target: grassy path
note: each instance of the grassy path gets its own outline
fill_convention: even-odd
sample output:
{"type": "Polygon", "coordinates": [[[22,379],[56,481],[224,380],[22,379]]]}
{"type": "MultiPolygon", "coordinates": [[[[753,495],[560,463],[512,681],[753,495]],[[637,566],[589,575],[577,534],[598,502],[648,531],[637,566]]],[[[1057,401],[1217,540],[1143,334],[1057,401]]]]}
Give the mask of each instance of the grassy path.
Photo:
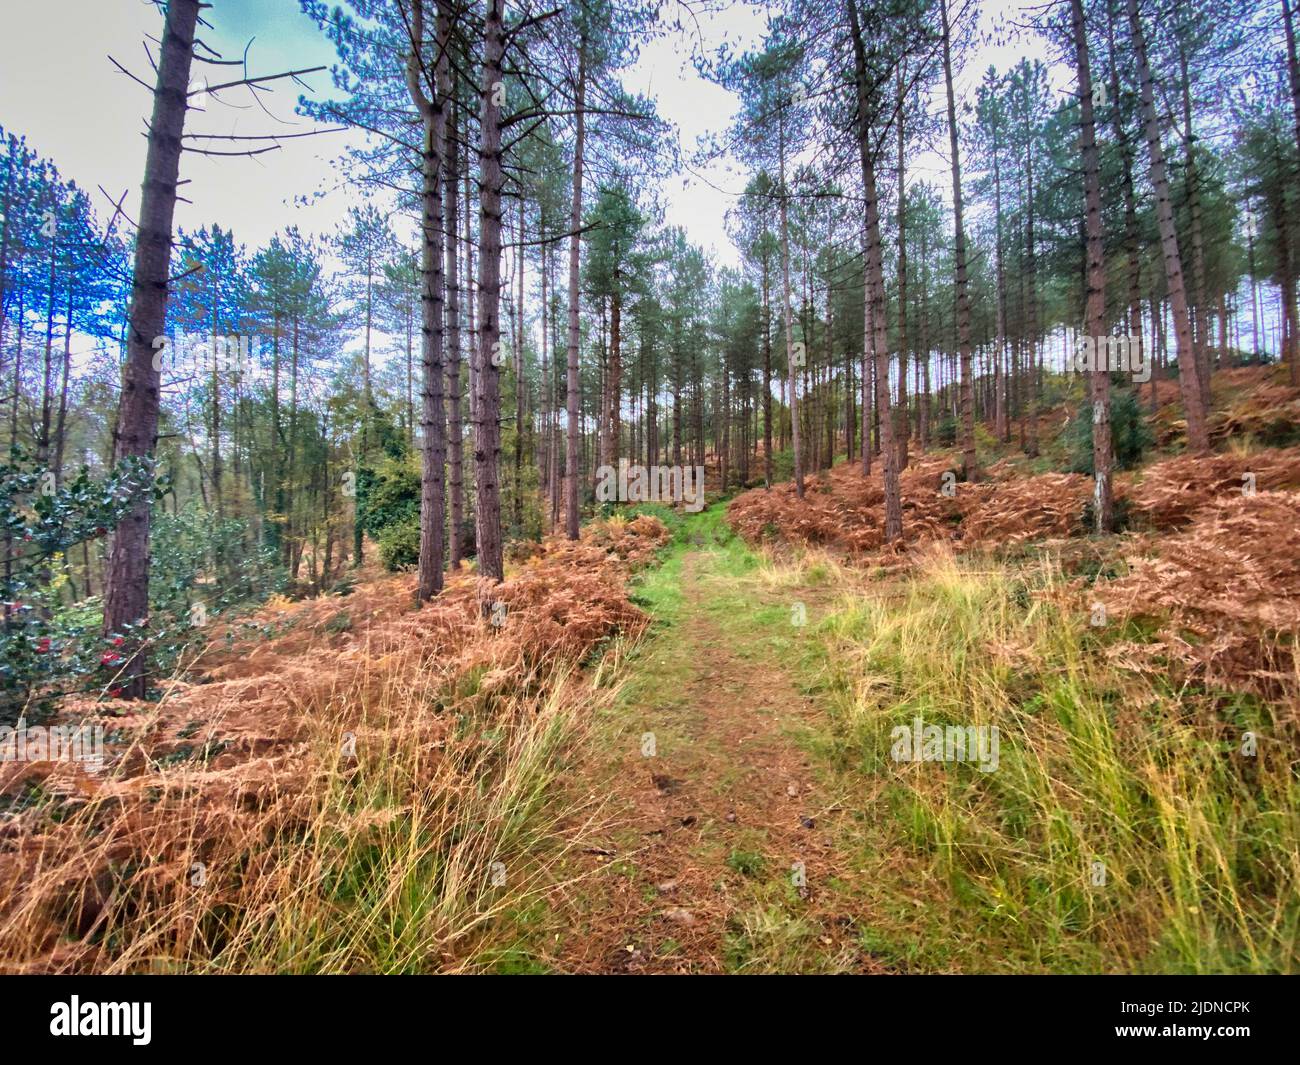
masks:
{"type": "Polygon", "coordinates": [[[796,680],[804,636],[789,591],[765,586],[756,558],[727,532],[719,509],[689,518],[664,565],[647,574],[637,596],[655,618],[655,627],[628,663],[629,680],[620,697],[597,723],[595,752],[581,773],[592,795],[607,798],[608,828],[586,850],[581,888],[572,892],[555,968],[581,972],[869,972],[877,967],[861,949],[860,916],[844,903],[852,888],[849,862],[831,845],[844,809],[814,768],[808,745],[815,742],[817,705],[796,680]]]}
{"type": "Polygon", "coordinates": [[[775,563],[731,537],[719,506],[684,520],[662,565],[643,571],[634,596],[655,619],[650,631],[613,670],[619,686],[597,703],[565,767],[560,832],[566,850],[552,868],[555,886],[525,923],[516,954],[529,971],[662,973],[767,972],[1288,972],[1296,966],[1294,784],[1285,761],[1247,765],[1223,739],[1225,725],[1271,737],[1283,727],[1268,703],[1223,702],[1215,693],[1184,692],[1113,663],[1053,558],[1012,562],[934,554],[901,578],[806,551],[775,563]],[[992,723],[1000,753],[991,768],[944,748],[919,760],[894,753],[896,727],[910,736],[918,718],[947,732],[992,723]]]}

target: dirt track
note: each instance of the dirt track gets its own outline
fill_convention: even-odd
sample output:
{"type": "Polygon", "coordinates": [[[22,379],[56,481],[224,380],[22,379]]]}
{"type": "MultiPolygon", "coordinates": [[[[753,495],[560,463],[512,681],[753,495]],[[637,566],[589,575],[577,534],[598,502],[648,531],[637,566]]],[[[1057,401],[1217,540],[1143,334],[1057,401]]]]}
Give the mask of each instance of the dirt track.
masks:
{"type": "MultiPolygon", "coordinates": [[[[628,691],[611,720],[605,759],[587,767],[593,793],[608,796],[615,825],[602,845],[585,847],[590,875],[570,900],[582,910],[564,941],[558,968],[578,972],[675,973],[771,970],[790,949],[819,971],[871,971],[872,964],[856,945],[857,914],[834,912],[844,893],[823,890],[832,875],[843,881],[852,865],[829,847],[827,825],[840,814],[832,797],[821,791],[798,737],[807,718],[818,711],[765,640],[739,640],[722,619],[734,610],[751,614],[763,605],[789,610],[775,594],[758,603],[750,581],[740,590],[731,578],[715,571],[713,548],[685,552],[680,567],[681,606],[674,621],[650,637],[634,661],[628,691]]],[[[788,622],[779,637],[780,641],[797,632],[788,622]]]]}

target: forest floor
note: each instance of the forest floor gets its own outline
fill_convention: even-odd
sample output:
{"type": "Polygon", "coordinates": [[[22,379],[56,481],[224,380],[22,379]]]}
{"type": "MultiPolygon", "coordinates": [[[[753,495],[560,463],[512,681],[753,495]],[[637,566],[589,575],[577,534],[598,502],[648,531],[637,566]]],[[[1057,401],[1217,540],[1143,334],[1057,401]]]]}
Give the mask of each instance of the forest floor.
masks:
{"type": "Polygon", "coordinates": [[[497,971],[605,973],[1293,972],[1300,963],[1295,777],[1286,754],[1295,733],[1300,566],[1285,543],[1300,503],[1300,448],[1267,426],[1266,375],[1240,373],[1225,382],[1216,424],[1245,426],[1219,454],[1201,457],[1158,451],[1120,483],[1132,528],[1118,536],[1083,535],[1087,479],[1003,455],[984,483],[937,490],[952,455],[918,455],[904,477],[903,498],[914,539],[901,554],[878,550],[879,474],[866,482],[847,464],[810,478],[802,501],[784,483],[690,515],[666,514],[673,537],[658,562],[633,576],[631,600],[650,614],[651,626],[615,663],[610,697],[591,705],[590,729],[569,754],[552,801],[557,833],[542,861],[551,886],[499,926],[475,966],[497,971]],[[1001,766],[897,754],[894,736],[918,722],[992,731],[1001,766]],[[1259,490],[1242,492],[1244,470],[1259,490]]]}
{"type": "Polygon", "coordinates": [[[411,609],[412,575],[375,577],[340,594],[273,602],[216,632],[202,671],[148,706],[92,701],[66,710],[105,724],[108,772],[92,775],[56,762],[15,762],[0,783],[0,972],[494,972],[601,973],[1292,972],[1300,970],[1300,805],[1294,758],[1300,725],[1300,560],[1291,534],[1300,511],[1300,441],[1268,420],[1300,398],[1264,374],[1233,371],[1215,417],[1228,442],[1211,457],[1162,452],[1118,482],[1133,527],[1118,535],[1088,536],[1081,524],[1087,478],[1053,471],[1061,455],[990,454],[986,482],[941,490],[952,453],[917,455],[902,480],[909,544],[879,551],[879,466],[868,481],[847,463],[808,477],[804,500],[781,482],[690,515],[652,504],[588,524],[579,543],[551,538],[494,586],[461,571],[434,604],[411,609]],[[993,759],[897,751],[923,718],[927,729],[992,733],[993,759]],[[484,621],[486,595],[504,605],[502,626],[484,621]]]}
{"type": "MultiPolygon", "coordinates": [[[[800,680],[803,632],[790,591],[763,586],[755,556],[727,533],[720,507],[688,521],[664,565],[647,575],[636,597],[655,617],[652,632],[629,659],[629,679],[619,698],[598,721],[593,752],[571,785],[607,799],[608,821],[603,835],[583,848],[582,890],[565,893],[562,935],[552,965],[564,972],[693,973],[752,971],[869,972],[884,968],[863,952],[856,930],[863,915],[848,904],[854,885],[853,864],[835,850],[836,823],[848,816],[840,795],[809,754],[820,728],[817,698],[800,680]]],[[[805,613],[817,611],[817,588],[798,592],[805,613]]]]}

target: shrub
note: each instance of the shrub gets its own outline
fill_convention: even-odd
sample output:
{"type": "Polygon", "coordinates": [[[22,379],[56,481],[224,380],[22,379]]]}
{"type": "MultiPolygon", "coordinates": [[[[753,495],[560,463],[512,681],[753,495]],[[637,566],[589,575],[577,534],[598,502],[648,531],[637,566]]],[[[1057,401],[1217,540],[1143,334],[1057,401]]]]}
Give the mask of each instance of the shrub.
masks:
{"type": "MultiPolygon", "coordinates": [[[[1117,469],[1129,469],[1135,467],[1141,460],[1145,452],[1154,445],[1154,438],[1134,390],[1123,388],[1111,392],[1111,423],[1113,448],[1117,469]]],[[[1079,406],[1076,416],[1062,429],[1061,440],[1066,455],[1065,472],[1093,475],[1092,405],[1086,400],[1079,406]]]]}
{"type": "Polygon", "coordinates": [[[106,680],[117,657],[100,635],[98,610],[65,610],[61,593],[68,580],[62,563],[73,546],[106,536],[140,500],[155,491],[153,465],[140,459],[124,460],[102,479],[93,479],[85,467],[73,478],[56,486],[51,472],[35,464],[21,449],[13,448],[7,462],[0,462],[0,525],[4,530],[7,564],[0,572],[0,600],[3,604],[3,619],[0,623],[0,724],[10,724],[22,713],[37,719],[58,695],[92,686],[97,669],[106,680]]]}
{"type": "Polygon", "coordinates": [[[188,613],[195,602],[201,601],[210,615],[240,604],[262,601],[283,588],[288,578],[275,550],[255,540],[248,521],[241,519],[218,520],[195,502],[172,514],[157,506],[151,520],[151,545],[150,600],[153,611],[179,616],[188,613]]]}
{"type": "Polygon", "coordinates": [[[419,560],[420,536],[418,514],[414,520],[404,520],[384,527],[378,534],[377,541],[379,546],[381,562],[385,568],[391,571],[405,570],[417,565],[419,560]]]}
{"type": "Polygon", "coordinates": [[[421,476],[415,455],[389,456],[382,458],[373,470],[367,470],[364,478],[358,477],[358,511],[362,516],[363,528],[379,543],[381,563],[389,570],[405,569],[417,563],[419,552],[419,522],[421,491],[421,476]]]}

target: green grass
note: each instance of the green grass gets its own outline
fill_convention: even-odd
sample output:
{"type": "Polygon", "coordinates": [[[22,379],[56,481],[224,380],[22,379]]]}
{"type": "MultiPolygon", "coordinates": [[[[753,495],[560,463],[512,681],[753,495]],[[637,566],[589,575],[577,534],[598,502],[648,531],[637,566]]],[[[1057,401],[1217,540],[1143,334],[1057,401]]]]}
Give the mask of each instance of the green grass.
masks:
{"type": "MultiPolygon", "coordinates": [[[[1248,730],[1263,736],[1284,734],[1278,709],[1251,697],[1178,690],[1112,665],[1105,650],[1118,640],[1142,642],[1149,635],[1135,627],[1099,633],[1057,593],[1065,579],[1049,556],[1034,552],[1015,559],[944,560],[884,585],[818,554],[779,564],[759,556],[729,534],[721,506],[686,518],[666,565],[647,579],[657,617],[679,618],[681,562],[686,550],[699,550],[696,574],[708,594],[703,606],[731,645],[763,661],[778,660],[824,711],[819,726],[793,730],[831,787],[851,806],[835,841],[856,876],[831,886],[845,911],[872,917],[859,934],[864,951],[903,971],[1092,972],[1291,972],[1300,968],[1300,790],[1277,743],[1248,763],[1235,752],[1235,737],[1248,730]],[[997,725],[1000,733],[1000,768],[983,774],[973,764],[893,762],[890,730],[920,715],[928,723],[997,725]],[[791,604],[806,602],[807,625],[790,624],[791,604]],[[1092,883],[1097,862],[1105,866],[1105,884],[1092,883]]],[[[762,855],[761,840],[725,859],[743,877],[727,951],[733,971],[787,971],[799,959],[820,971],[826,961],[803,952],[797,928],[780,929],[780,900],[766,896],[749,858],[762,855]]],[[[797,904],[785,919],[800,921],[797,904]]]]}
{"type": "Polygon", "coordinates": [[[1236,698],[1226,715],[1215,698],[1145,680],[1112,665],[1086,617],[1047,595],[1062,579],[1048,564],[1024,571],[989,560],[946,560],[921,569],[890,598],[846,594],[813,632],[819,644],[811,667],[831,715],[810,749],[833,765],[844,787],[860,796],[863,816],[846,842],[866,869],[881,869],[870,903],[885,919],[869,934],[875,951],[932,970],[1239,972],[1295,971],[1300,930],[1300,790],[1279,751],[1247,761],[1235,753],[1233,737],[1245,730],[1278,735],[1276,712],[1254,699],[1236,698]],[[1000,731],[1000,766],[994,773],[957,763],[894,763],[890,731],[917,716],[928,723],[996,725],[1000,731]],[[927,888],[917,907],[894,854],[904,855],[927,888]],[[1094,883],[1095,862],[1104,866],[1104,883],[1094,883]]]}
{"type": "Polygon", "coordinates": [[[765,860],[761,853],[739,849],[732,849],[725,862],[729,868],[745,877],[761,877],[765,868],[765,860]]]}
{"type": "MultiPolygon", "coordinates": [[[[813,552],[778,562],[756,553],[729,533],[722,505],[680,518],[663,565],[642,575],[637,594],[666,637],[648,644],[656,658],[653,684],[634,675],[623,708],[672,690],[697,666],[697,651],[675,631],[684,616],[683,567],[688,551],[710,621],[733,650],[760,663],[777,662],[822,711],[811,725],[783,723],[809,753],[824,790],[845,807],[841,817],[820,819],[842,858],[841,876],[817,887],[824,901],[855,919],[857,949],[899,972],[1293,972],[1300,968],[1300,793],[1281,742],[1264,743],[1250,761],[1236,750],[1241,732],[1285,736],[1279,708],[1251,696],[1185,689],[1122,669],[1106,653],[1116,642],[1144,643],[1151,634],[1136,625],[1097,632],[1063,589],[1065,577],[1049,552],[1027,551],[1005,558],[946,558],[884,581],[813,552]],[[891,729],[916,717],[938,725],[997,725],[1000,736],[999,768],[990,774],[960,763],[897,763],[891,756],[891,729]],[[790,623],[795,602],[805,603],[807,625],[790,623]]],[[[762,832],[716,854],[735,899],[725,941],[725,966],[733,972],[838,971],[851,965],[822,946],[784,867],[766,859],[762,832]]],[[[1086,576],[1102,582],[1114,575],[1099,568],[1086,576]]]]}

